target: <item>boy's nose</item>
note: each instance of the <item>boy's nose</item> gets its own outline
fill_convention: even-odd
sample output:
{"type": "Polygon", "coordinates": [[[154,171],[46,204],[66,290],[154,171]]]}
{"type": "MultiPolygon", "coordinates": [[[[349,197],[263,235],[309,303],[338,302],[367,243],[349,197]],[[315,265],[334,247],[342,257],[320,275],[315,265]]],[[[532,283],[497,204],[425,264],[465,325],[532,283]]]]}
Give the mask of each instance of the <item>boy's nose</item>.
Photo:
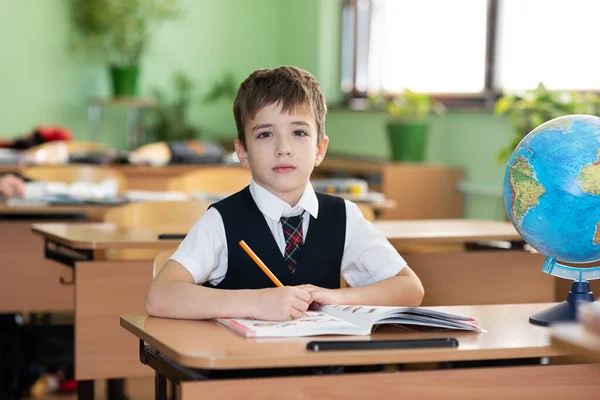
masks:
{"type": "Polygon", "coordinates": [[[276,150],[276,155],[280,156],[283,155],[291,155],[292,153],[292,147],[288,141],[284,140],[280,140],[278,143],[276,150]]]}

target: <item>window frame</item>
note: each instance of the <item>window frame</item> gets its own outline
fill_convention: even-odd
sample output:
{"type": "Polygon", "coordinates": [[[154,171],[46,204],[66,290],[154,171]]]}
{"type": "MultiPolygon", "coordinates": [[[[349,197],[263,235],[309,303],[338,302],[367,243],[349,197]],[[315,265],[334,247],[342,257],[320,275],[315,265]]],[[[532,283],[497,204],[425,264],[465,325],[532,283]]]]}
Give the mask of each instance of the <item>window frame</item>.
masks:
{"type": "MultiPolygon", "coordinates": [[[[492,109],[496,100],[500,97],[501,91],[495,87],[496,51],[496,45],[498,18],[498,5],[500,0],[487,0],[485,55],[484,87],[481,93],[475,94],[431,94],[434,99],[441,102],[447,107],[453,109],[492,109]]],[[[341,54],[341,73],[340,86],[344,92],[345,105],[354,108],[364,108],[368,95],[367,91],[357,90],[357,70],[359,49],[358,48],[358,31],[357,27],[359,17],[358,2],[366,2],[369,6],[368,15],[369,27],[372,22],[372,15],[370,7],[371,0],[342,0],[342,23],[341,32],[342,46],[345,39],[344,34],[347,29],[352,35],[352,57],[345,57],[342,49],[341,54]],[[347,26],[343,16],[343,12],[353,12],[352,26],[347,26]],[[344,70],[351,71],[351,80],[350,85],[344,84],[344,70]],[[343,90],[344,86],[349,86],[349,90],[343,90]]]]}

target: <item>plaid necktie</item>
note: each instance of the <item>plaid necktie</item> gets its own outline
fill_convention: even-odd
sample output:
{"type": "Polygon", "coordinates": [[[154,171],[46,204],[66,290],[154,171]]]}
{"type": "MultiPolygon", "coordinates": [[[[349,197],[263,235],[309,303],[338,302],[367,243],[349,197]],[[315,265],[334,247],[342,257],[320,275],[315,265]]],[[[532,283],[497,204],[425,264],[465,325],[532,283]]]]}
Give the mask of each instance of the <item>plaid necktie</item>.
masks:
{"type": "Polygon", "coordinates": [[[290,217],[281,217],[280,222],[281,220],[286,245],[285,250],[284,259],[293,274],[297,265],[303,246],[302,216],[298,216],[290,217]]]}

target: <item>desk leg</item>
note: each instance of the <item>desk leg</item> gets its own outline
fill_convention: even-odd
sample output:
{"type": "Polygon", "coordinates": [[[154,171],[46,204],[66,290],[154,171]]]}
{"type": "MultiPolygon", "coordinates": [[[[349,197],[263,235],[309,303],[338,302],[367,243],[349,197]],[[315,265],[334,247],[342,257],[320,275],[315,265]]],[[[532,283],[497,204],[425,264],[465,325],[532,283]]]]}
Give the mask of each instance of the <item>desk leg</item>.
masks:
{"type": "Polygon", "coordinates": [[[94,398],[94,381],[92,380],[79,380],[78,383],[77,390],[77,394],[78,400],[93,400],[94,398]]]}
{"type": "Polygon", "coordinates": [[[178,398],[177,393],[177,389],[178,391],[177,385],[175,382],[171,381],[171,400],[177,400],[178,398]]]}
{"type": "Polygon", "coordinates": [[[162,375],[157,372],[155,376],[155,399],[158,400],[167,400],[167,388],[166,377],[162,375]]]}
{"type": "Polygon", "coordinates": [[[126,400],[125,392],[124,387],[124,379],[108,379],[108,397],[107,395],[108,400],[126,400]]]}

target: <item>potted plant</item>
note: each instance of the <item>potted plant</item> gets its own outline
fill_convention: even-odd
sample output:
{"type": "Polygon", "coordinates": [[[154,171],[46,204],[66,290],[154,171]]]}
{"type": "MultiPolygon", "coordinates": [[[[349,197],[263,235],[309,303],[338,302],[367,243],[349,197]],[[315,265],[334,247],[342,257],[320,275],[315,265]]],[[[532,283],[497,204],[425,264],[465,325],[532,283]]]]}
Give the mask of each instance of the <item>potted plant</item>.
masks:
{"type": "Polygon", "coordinates": [[[148,132],[153,141],[179,141],[183,140],[196,139],[198,135],[198,129],[190,125],[187,120],[187,113],[191,102],[193,86],[191,79],[183,73],[177,73],[174,78],[175,88],[173,99],[170,101],[162,90],[155,88],[153,94],[157,101],[157,107],[149,111],[150,122],[147,127],[148,132]]]}
{"type": "MultiPolygon", "coordinates": [[[[148,115],[149,119],[146,128],[150,137],[155,141],[178,141],[194,139],[199,139],[199,129],[189,124],[187,117],[188,110],[193,100],[193,82],[185,73],[179,72],[174,77],[174,94],[170,100],[163,89],[154,88],[152,92],[153,96],[157,101],[157,107],[149,111],[148,115]]],[[[222,99],[233,101],[237,90],[233,73],[225,73],[221,79],[217,79],[209,89],[207,94],[201,97],[201,101],[206,104],[214,103],[222,99]]],[[[202,128],[201,132],[207,132],[207,128],[202,128]]]]}
{"type": "Polygon", "coordinates": [[[600,108],[600,96],[594,93],[559,91],[548,91],[543,83],[539,83],[536,89],[527,91],[522,94],[507,94],[499,98],[495,104],[495,114],[507,117],[513,127],[513,136],[510,142],[500,150],[497,157],[499,162],[506,162],[516,147],[525,136],[536,127],[547,121],[560,116],[574,114],[581,114],[598,115],[600,108]]]}
{"type": "Polygon", "coordinates": [[[390,117],[386,125],[391,147],[393,161],[414,162],[420,162],[424,160],[429,128],[427,117],[433,113],[440,114],[444,112],[445,108],[441,103],[436,101],[428,94],[414,92],[406,89],[401,96],[387,97],[379,95],[371,97],[370,101],[373,106],[385,110],[390,117]]]}
{"type": "Polygon", "coordinates": [[[141,56],[148,46],[151,34],[157,23],[175,17],[178,11],[177,6],[177,0],[72,0],[72,11],[77,37],[77,45],[97,54],[108,63],[112,86],[112,92],[115,97],[132,96],[137,95],[137,86],[139,78],[140,60],[141,56]]]}

